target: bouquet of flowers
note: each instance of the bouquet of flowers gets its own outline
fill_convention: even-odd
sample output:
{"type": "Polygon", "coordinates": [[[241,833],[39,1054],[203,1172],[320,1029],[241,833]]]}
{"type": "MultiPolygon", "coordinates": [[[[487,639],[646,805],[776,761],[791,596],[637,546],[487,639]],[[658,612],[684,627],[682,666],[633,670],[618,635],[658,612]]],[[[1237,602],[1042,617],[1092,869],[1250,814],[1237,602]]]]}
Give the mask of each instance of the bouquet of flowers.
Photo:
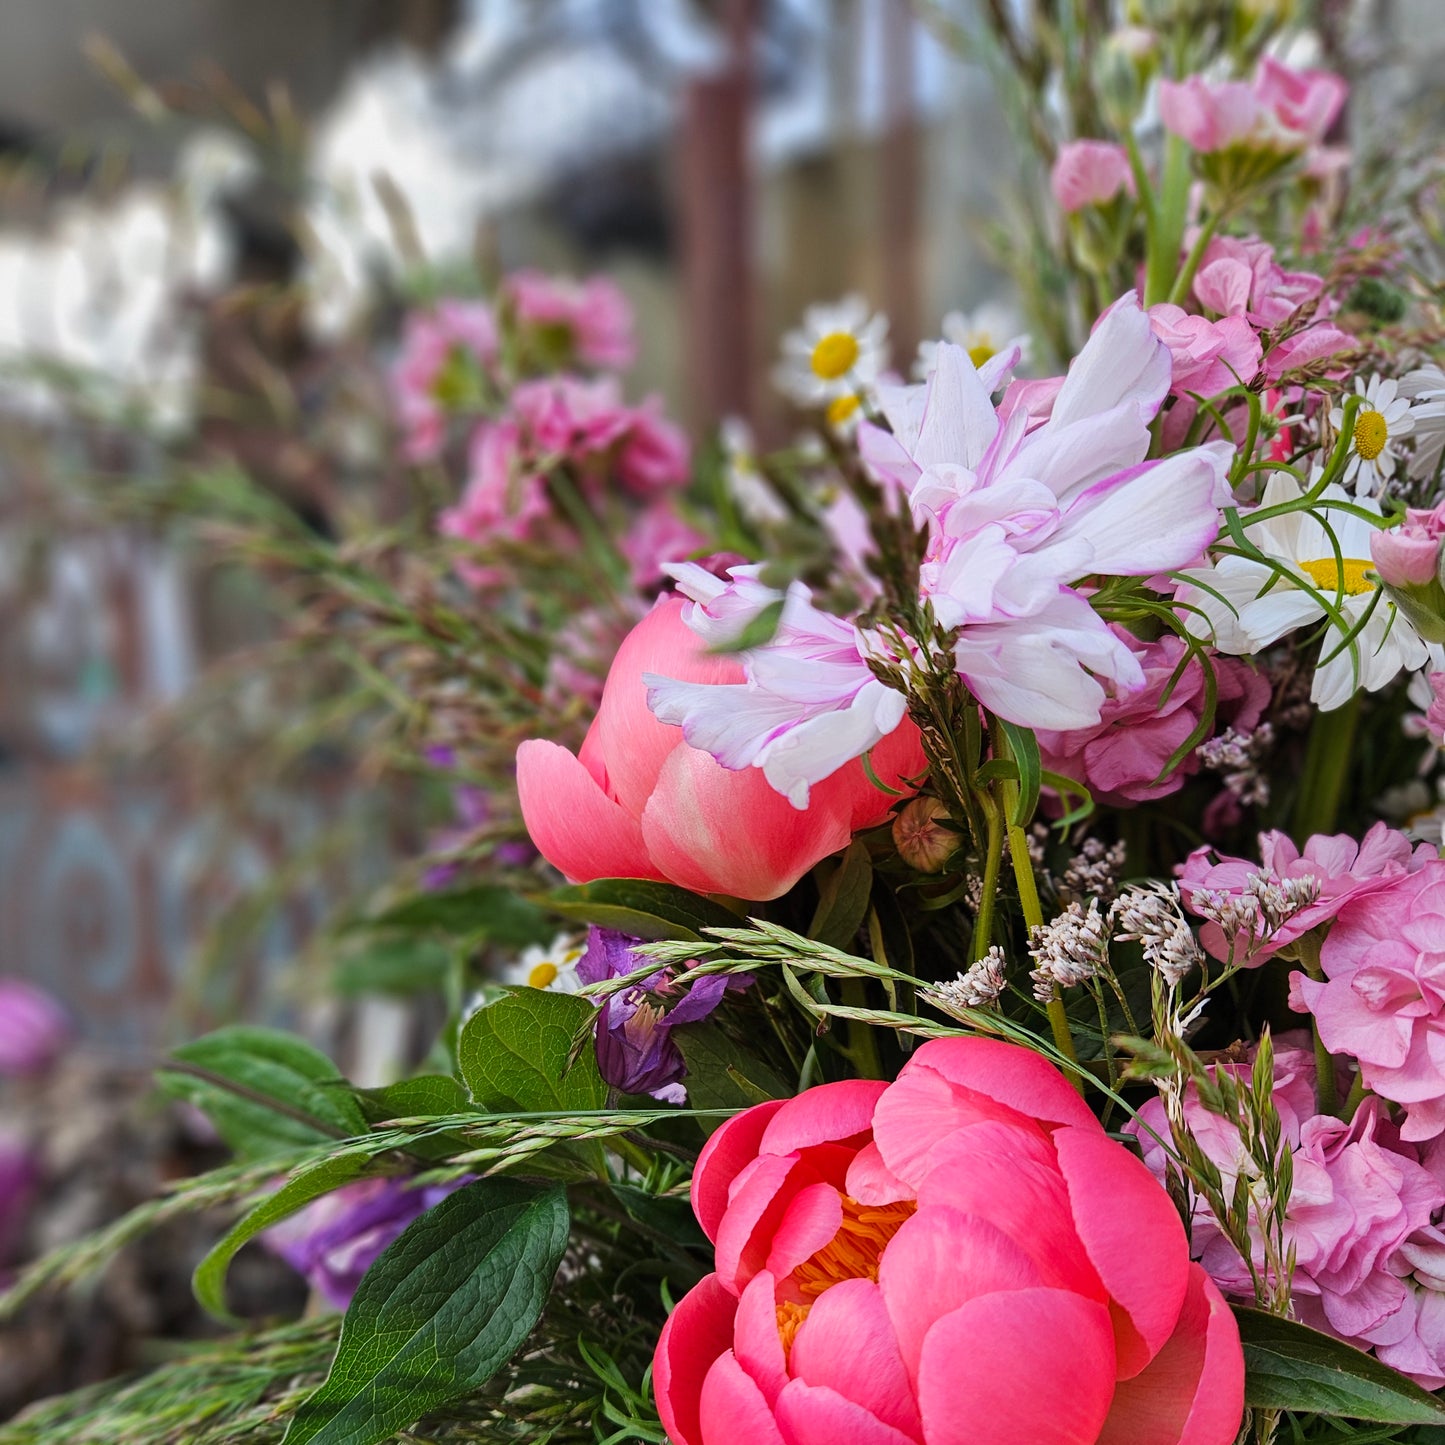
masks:
{"type": "Polygon", "coordinates": [[[127,1413],[167,1422],[135,1438],[368,1445],[392,1438],[880,1445],[1160,1445],[1445,1439],[1445,1067],[1445,814],[1434,788],[1445,738],[1445,422],[1438,168],[1395,165],[1393,189],[1350,191],[1335,129],[1349,89],[1339,74],[1282,59],[1282,6],[1216,6],[1205,20],[1146,5],[1153,26],[1085,36],[1044,8],[1027,34],[1001,8],[969,41],[1009,66],[1051,184],[1020,264],[1047,249],[1063,302],[1036,334],[953,315],[904,376],[890,369],[886,321],[855,298],[808,312],[776,374],[808,424],[797,445],[765,455],[736,423],[698,460],[655,402],[628,402],[620,375],[633,353],[628,306],[612,285],[513,273],[487,295],[429,301],[408,315],[391,379],[401,443],[425,499],[411,533],[325,541],[238,505],[227,532],[304,579],[294,635],[354,661],[390,757],[445,784],[455,815],[426,852],[334,933],[336,947],[441,988],[450,1012],[420,1073],[362,1089],[299,1037],[233,1026],[176,1049],[160,1085],[203,1110],[238,1157],[86,1247],[29,1267],[11,1301],[82,1273],[131,1233],[198,1204],[236,1203],[238,1220],[195,1270],[198,1298],[224,1318],[229,1261],[257,1239],[301,1269],[334,1311],[249,1334],[103,1395],[33,1410],[15,1440],[127,1413]]]}

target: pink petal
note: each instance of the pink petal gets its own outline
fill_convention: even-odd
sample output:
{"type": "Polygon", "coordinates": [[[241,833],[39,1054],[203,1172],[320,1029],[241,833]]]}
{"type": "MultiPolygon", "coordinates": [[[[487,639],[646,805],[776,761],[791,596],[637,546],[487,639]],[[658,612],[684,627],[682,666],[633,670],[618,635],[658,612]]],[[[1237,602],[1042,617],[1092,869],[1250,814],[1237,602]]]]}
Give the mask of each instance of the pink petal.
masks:
{"type": "Polygon", "coordinates": [[[822,795],[813,799],[807,810],[798,810],[772,788],[757,768],[730,773],[705,752],[683,745],[670,754],[641,818],[648,853],[669,880],[698,892],[718,893],[749,900],[768,900],[785,894],[816,862],[846,846],[851,838],[848,809],[822,795]]]}
{"type": "Polygon", "coordinates": [[[772,1238],[766,1265],[766,1271],[779,1278],[784,1278],[832,1240],[843,1221],[842,1203],[837,1189],[827,1183],[819,1183],[800,1190],[793,1198],[772,1238]]]}
{"type": "Polygon", "coordinates": [[[744,1369],[758,1385],[769,1405],[773,1406],[788,1379],[787,1363],[778,1329],[775,1276],[765,1270],[755,1275],[743,1292],[737,1308],[733,1346],[735,1356],[744,1369]]]}
{"type": "Polygon", "coordinates": [[[1146,420],[1155,415],[1171,383],[1172,367],[1168,350],[1153,334],[1148,316],[1131,292],[1114,303],[1099,319],[1087,343],[1072,363],[1055,402],[1051,422],[1058,427],[1097,416],[1127,402],[1137,404],[1146,420]]]}
{"type": "Polygon", "coordinates": [[[715,1241],[715,1259],[718,1276],[739,1294],[756,1272],[766,1267],[772,1238],[797,1192],[818,1181],[817,1175],[796,1156],[761,1156],[738,1175],[715,1241]]]}
{"type": "Polygon", "coordinates": [[[693,1175],[691,1194],[693,1209],[708,1238],[715,1241],[718,1227],[727,1208],[730,1186],[742,1169],[758,1156],[762,1137],[771,1118],[788,1101],[778,1100],[756,1105],[726,1121],[709,1138],[700,1155],[693,1175]]]}
{"type": "Polygon", "coordinates": [[[1075,1226],[1091,1262],[1113,1300],[1119,1377],[1128,1378],[1142,1371],[1174,1332],[1189,1277],[1188,1243],[1179,1215],[1165,1190],[1137,1157],[1096,1129],[1063,1128],[1053,1134],[1060,1170],[1067,1185],[1075,1226]]]}
{"type": "Polygon", "coordinates": [[[737,1445],[741,1441],[755,1442],[759,1445],[787,1445],[761,1390],[729,1350],[714,1363],[702,1386],[700,1406],[701,1434],[698,1445],[737,1445]]]}
{"type": "Polygon", "coordinates": [[[1058,1069],[1027,1048],[997,1040],[957,1037],[929,1041],[917,1050],[904,1070],[926,1067],[967,1088],[974,1090],[1045,1124],[1070,1124],[1101,1129],[1086,1103],[1058,1069]]]}
{"type": "Polygon", "coordinates": [[[880,1261],[879,1286],[905,1368],[916,1387],[923,1344],[932,1325],[976,1297],[1014,1290],[1031,1289],[1044,1284],[1038,1268],[1022,1248],[992,1223],[949,1207],[928,1207],[907,1220],[887,1246],[880,1261]]]}
{"type": "Polygon", "coordinates": [[[769,1121],[760,1143],[760,1152],[782,1154],[827,1142],[842,1142],[870,1132],[874,1108],[888,1086],[882,1081],[848,1080],[819,1086],[785,1102],[769,1121]]]}
{"type": "Polygon", "coordinates": [[[810,1385],[830,1388],[877,1419],[911,1437],[921,1438],[922,1429],[914,1394],[879,1285],[861,1277],[839,1283],[818,1297],[796,1335],[788,1364],[793,1377],[810,1385]]]}
{"type": "Polygon", "coordinates": [[[1142,1373],[1118,1385],[1113,1404],[1097,1445],[1229,1445],[1235,1440],[1243,1414],[1244,1365],[1237,1326],[1219,1291],[1197,1263],[1190,1266],[1188,1288],[1174,1335],[1142,1373]]]}
{"type": "MultiPolygon", "coordinates": [[[[919,1445],[918,1439],[895,1430],[832,1389],[792,1380],[780,1396],[777,1405],[777,1423],[782,1429],[788,1445],[857,1445],[919,1445]]],[[[747,1436],[737,1436],[729,1445],[752,1445],[747,1436]]]]}
{"type": "Polygon", "coordinates": [[[709,1275],[681,1299],[667,1320],[659,1339],[654,1360],[654,1390],[662,1422],[674,1445],[705,1445],[699,1403],[705,1379],[716,1360],[731,1348],[736,1300],[723,1286],[716,1275],[709,1275]]]}
{"type": "Polygon", "coordinates": [[[891,1172],[884,1163],[876,1143],[871,1141],[856,1154],[847,1171],[845,1192],[859,1203],[877,1205],[912,1199],[915,1195],[915,1190],[891,1172]]]}
{"type": "MultiPolygon", "coordinates": [[[[1037,1289],[977,1297],[934,1325],[925,1340],[919,1368],[919,1397],[928,1445],[1094,1445],[1114,1394],[1114,1353],[1109,1315],[1102,1306],[1066,1292],[1037,1289]]],[[[1155,1445],[1153,1438],[1140,1435],[1133,1445],[1155,1445]]]]}
{"type": "Polygon", "coordinates": [[[651,862],[638,820],[609,798],[579,760],[565,748],[545,740],[524,741],[517,750],[517,784],[523,820],[536,847],[548,861],[572,881],[583,882],[606,877],[627,877],[665,881],[665,875],[651,862]]]}

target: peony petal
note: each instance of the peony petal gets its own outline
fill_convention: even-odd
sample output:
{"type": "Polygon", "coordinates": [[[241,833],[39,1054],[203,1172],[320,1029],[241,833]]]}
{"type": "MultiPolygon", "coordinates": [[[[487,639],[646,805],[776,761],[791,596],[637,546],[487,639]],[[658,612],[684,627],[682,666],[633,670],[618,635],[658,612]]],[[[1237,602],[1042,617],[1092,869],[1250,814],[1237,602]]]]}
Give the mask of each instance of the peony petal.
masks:
{"type": "Polygon", "coordinates": [[[661,1421],[674,1445],[705,1445],[699,1404],[704,1382],[715,1361],[731,1348],[737,1300],[714,1275],[709,1275],[679,1301],[663,1328],[654,1357],[654,1389],[661,1421]]]}
{"type": "Polygon", "coordinates": [[[766,1267],[774,1235],[797,1193],[819,1182],[818,1175],[794,1154],[786,1156],[762,1155],[738,1175],[715,1241],[715,1264],[718,1276],[738,1294],[757,1272],[766,1267]]]}
{"type": "Polygon", "coordinates": [[[859,1079],[819,1085],[785,1102],[771,1117],[761,1138],[758,1152],[782,1154],[824,1143],[845,1141],[870,1133],[875,1107],[888,1086],[885,1082],[859,1079]]]}
{"type": "Polygon", "coordinates": [[[744,1291],[738,1304],[734,1330],[733,1350],[739,1363],[760,1388],[770,1407],[776,1404],[777,1397],[788,1381],[787,1363],[778,1329],[775,1277],[766,1270],[754,1276],[744,1291]]]}
{"type": "MultiPolygon", "coordinates": [[[[919,1445],[918,1438],[897,1431],[832,1389],[793,1379],[780,1395],[777,1406],[777,1420],[788,1445],[855,1445],[919,1445]]],[[[735,1436],[731,1445],[753,1445],[749,1436],[735,1436]]]]}
{"type": "Polygon", "coordinates": [[[828,1387],[884,1423],[911,1437],[921,1438],[922,1428],[912,1387],[879,1285],[866,1278],[843,1281],[825,1292],[816,1300],[796,1335],[788,1362],[791,1376],[810,1385],[828,1387]]]}
{"type": "Polygon", "coordinates": [[[702,1385],[700,1407],[701,1434],[698,1445],[735,1445],[743,1440],[758,1445],[787,1445],[761,1390],[730,1350],[716,1360],[702,1385]]]}
{"type": "Polygon", "coordinates": [[[875,1142],[870,1141],[855,1156],[847,1170],[845,1192],[859,1203],[877,1205],[910,1199],[915,1196],[915,1190],[888,1169],[875,1142]]]}
{"type": "Polygon", "coordinates": [[[1190,1271],[1188,1241],[1179,1216],[1169,1196],[1139,1158],[1095,1128],[1057,1130],[1053,1136],[1060,1170],[1067,1186],[1075,1226],[1089,1258],[1113,1301],[1119,1377],[1128,1379],[1143,1370],[1174,1332],[1190,1271]]]}
{"type": "Polygon", "coordinates": [[[916,1050],[903,1072],[926,1068],[963,1087],[1047,1125],[1071,1125],[1103,1132],[1088,1105],[1057,1068],[1030,1050],[1002,1041],[973,1037],[954,1037],[929,1041],[916,1050]]]}
{"type": "Polygon", "coordinates": [[[1243,1414],[1244,1365],[1237,1325],[1217,1288],[1198,1264],[1190,1265],[1187,1293],[1174,1334],[1144,1372],[1118,1385],[1112,1407],[1097,1445],[1228,1445],[1235,1440],[1243,1414]]]}
{"type": "MultiPolygon", "coordinates": [[[[978,1297],[936,1323],[925,1338],[919,1369],[919,1397],[928,1445],[1036,1445],[1094,1445],[1114,1394],[1114,1356],[1110,1320],[1103,1306],[1063,1291],[1034,1289],[978,1297]]],[[[1156,1445],[1151,1437],[1139,1436],[1133,1445],[1156,1445]]]]}
{"type": "Polygon", "coordinates": [[[609,798],[580,761],[565,748],[545,740],[524,741],[517,750],[517,788],[524,822],[535,846],[548,861],[574,883],[608,877],[626,877],[666,881],[665,875],[651,862],[638,820],[609,798]]]}
{"type": "Polygon", "coordinates": [[[793,1197],[772,1237],[765,1270],[778,1278],[784,1278],[832,1240],[843,1221],[842,1203],[838,1190],[828,1183],[820,1183],[803,1188],[793,1197]]]}
{"type": "Polygon", "coordinates": [[[650,857],[669,880],[697,892],[723,894],[754,901],[773,899],[788,891],[816,862],[846,846],[852,837],[847,808],[821,786],[806,811],[794,809],[755,768],[730,773],[705,752],[682,745],[671,753],[642,815],[642,831],[650,857]]]}
{"type": "Polygon", "coordinates": [[[949,1207],[925,1207],[904,1223],[884,1250],[879,1269],[879,1287],[906,1372],[916,1388],[921,1354],[927,1333],[936,1322],[978,1296],[1037,1287],[1045,1283],[1038,1269],[1021,1247],[990,1222],[949,1207]]]}
{"type": "Polygon", "coordinates": [[[726,1121],[713,1133],[704,1146],[694,1170],[691,1191],[693,1209],[708,1238],[715,1241],[718,1227],[727,1208],[730,1188],[737,1175],[758,1156],[762,1137],[772,1117],[788,1101],[778,1100],[756,1105],[726,1121]]]}

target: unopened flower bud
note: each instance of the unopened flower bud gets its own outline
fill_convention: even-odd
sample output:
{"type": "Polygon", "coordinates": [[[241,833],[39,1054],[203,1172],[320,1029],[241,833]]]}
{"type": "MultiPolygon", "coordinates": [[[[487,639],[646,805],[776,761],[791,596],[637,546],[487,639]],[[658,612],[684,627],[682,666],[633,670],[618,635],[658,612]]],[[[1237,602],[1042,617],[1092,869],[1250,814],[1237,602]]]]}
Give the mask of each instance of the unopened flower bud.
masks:
{"type": "Polygon", "coordinates": [[[1370,539],[1372,560],[1386,592],[1427,643],[1445,642],[1445,579],[1442,575],[1442,540],[1445,536],[1445,504],[1433,510],[1409,509],[1404,523],[1395,529],[1373,532],[1370,539]]]}
{"type": "Polygon", "coordinates": [[[959,835],[947,825],[948,809],[937,797],[920,796],[909,802],[895,818],[892,829],[894,843],[901,858],[920,873],[936,873],[941,871],[957,848],[959,835]]]}

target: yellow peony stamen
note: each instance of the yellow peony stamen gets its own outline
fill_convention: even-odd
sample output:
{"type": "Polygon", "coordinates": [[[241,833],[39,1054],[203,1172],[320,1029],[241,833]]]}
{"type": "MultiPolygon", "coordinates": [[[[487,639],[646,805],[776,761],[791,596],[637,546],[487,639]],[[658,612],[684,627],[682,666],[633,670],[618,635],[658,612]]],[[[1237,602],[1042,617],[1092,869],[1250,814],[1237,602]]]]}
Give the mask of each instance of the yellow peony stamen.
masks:
{"type": "Polygon", "coordinates": [[[835,398],[826,407],[826,421],[835,428],[841,426],[859,410],[860,400],[856,394],[848,393],[835,398]]]}
{"type": "Polygon", "coordinates": [[[814,1300],[832,1286],[851,1279],[864,1278],[877,1282],[881,1255],[897,1231],[916,1211],[916,1202],[909,1200],[875,1206],[861,1204],[845,1194],[841,1196],[843,1220],[831,1241],[794,1270],[787,1282],[804,1298],[781,1300],[776,1307],[776,1322],[786,1358],[792,1343],[814,1300]]]}
{"type": "Polygon", "coordinates": [[[1379,411],[1365,410],[1357,415],[1353,433],[1354,448],[1358,456],[1367,461],[1373,461],[1381,454],[1388,440],[1388,427],[1385,417],[1379,411]]]}
{"type": "Polygon", "coordinates": [[[549,961],[545,961],[533,967],[528,974],[527,981],[528,986],[540,989],[546,989],[557,979],[559,971],[557,966],[549,961]]]}
{"type": "Polygon", "coordinates": [[[858,359],[860,351],[857,339],[850,332],[831,332],[820,339],[815,345],[811,354],[810,364],[813,371],[819,378],[830,381],[839,379],[851,371],[858,359]]]}
{"type": "Polygon", "coordinates": [[[1334,557],[1298,562],[1300,567],[1323,593],[1338,595],[1341,591],[1350,596],[1368,594],[1376,589],[1378,583],[1366,576],[1374,567],[1373,562],[1365,559],[1343,558],[1343,585],[1341,585],[1341,567],[1334,557]]]}

